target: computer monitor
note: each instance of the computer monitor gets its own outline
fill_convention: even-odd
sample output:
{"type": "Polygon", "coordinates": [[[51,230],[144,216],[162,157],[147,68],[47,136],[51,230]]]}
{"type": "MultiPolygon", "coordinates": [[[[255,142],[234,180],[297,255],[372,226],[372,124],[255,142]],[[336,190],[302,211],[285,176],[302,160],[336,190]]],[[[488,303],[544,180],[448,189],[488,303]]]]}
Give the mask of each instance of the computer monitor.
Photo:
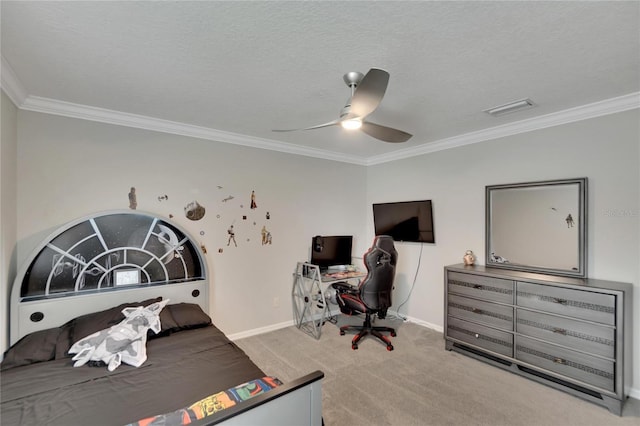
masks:
{"type": "Polygon", "coordinates": [[[317,265],[322,269],[327,269],[334,266],[349,265],[352,263],[352,236],[316,236],[312,238],[311,258],[310,263],[317,265]]]}

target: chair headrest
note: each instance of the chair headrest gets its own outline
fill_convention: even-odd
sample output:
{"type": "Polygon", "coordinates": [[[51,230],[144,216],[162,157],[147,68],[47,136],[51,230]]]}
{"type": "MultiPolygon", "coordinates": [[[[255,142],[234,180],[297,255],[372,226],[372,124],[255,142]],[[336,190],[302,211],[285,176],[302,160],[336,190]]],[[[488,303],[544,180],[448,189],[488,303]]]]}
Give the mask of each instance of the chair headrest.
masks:
{"type": "Polygon", "coordinates": [[[369,255],[371,254],[375,255],[377,265],[384,264],[390,264],[395,265],[395,260],[397,256],[397,252],[395,249],[393,238],[389,236],[385,235],[380,235],[375,237],[373,245],[365,255],[369,255]]]}

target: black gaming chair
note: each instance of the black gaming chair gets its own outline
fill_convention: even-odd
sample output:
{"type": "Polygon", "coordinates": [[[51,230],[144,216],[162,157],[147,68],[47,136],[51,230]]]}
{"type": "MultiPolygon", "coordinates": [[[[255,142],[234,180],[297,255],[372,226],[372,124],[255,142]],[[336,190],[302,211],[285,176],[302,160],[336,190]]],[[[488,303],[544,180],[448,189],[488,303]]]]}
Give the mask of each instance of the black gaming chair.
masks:
{"type": "Polygon", "coordinates": [[[358,342],[369,333],[384,342],[389,351],[393,350],[393,346],[388,338],[380,332],[389,332],[392,337],[396,336],[395,329],[390,327],[372,326],[371,321],[371,315],[376,314],[381,320],[386,317],[387,310],[391,305],[391,297],[397,260],[397,254],[392,237],[383,235],[375,237],[372,247],[364,255],[364,263],[367,269],[367,275],[356,288],[343,282],[332,284],[336,291],[336,299],[342,313],[349,315],[356,313],[364,313],[366,317],[363,326],[340,326],[340,334],[344,335],[346,331],[355,329],[359,332],[352,338],[352,349],[358,349],[358,342]]]}

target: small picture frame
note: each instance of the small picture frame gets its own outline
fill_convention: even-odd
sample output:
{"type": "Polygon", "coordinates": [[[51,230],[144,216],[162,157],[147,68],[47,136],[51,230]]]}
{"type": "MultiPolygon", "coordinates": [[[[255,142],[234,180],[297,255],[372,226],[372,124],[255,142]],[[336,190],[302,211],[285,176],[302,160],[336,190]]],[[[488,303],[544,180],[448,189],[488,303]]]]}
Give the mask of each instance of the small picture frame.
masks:
{"type": "Polygon", "coordinates": [[[140,283],[140,270],[136,269],[119,269],[114,271],[114,282],[116,286],[133,285],[140,283]]]}

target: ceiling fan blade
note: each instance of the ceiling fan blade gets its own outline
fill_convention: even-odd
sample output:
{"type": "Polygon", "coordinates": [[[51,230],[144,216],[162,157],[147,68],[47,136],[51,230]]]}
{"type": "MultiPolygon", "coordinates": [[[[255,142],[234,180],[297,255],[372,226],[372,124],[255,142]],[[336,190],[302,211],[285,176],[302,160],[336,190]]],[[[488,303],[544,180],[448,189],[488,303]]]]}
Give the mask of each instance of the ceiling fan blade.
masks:
{"type": "Polygon", "coordinates": [[[369,122],[363,122],[362,126],[360,130],[372,137],[387,142],[394,143],[398,143],[405,142],[410,139],[412,135],[403,131],[384,126],[369,122]]]}
{"type": "Polygon", "coordinates": [[[337,119],[330,122],[318,125],[305,128],[291,129],[274,129],[271,131],[276,132],[287,132],[296,131],[309,130],[321,128],[339,124],[342,120],[343,119],[337,119]]]}
{"type": "Polygon", "coordinates": [[[357,86],[351,100],[351,105],[350,112],[358,117],[363,118],[372,113],[379,105],[385,93],[389,79],[389,72],[380,69],[372,68],[367,73],[362,80],[357,86]]]}

